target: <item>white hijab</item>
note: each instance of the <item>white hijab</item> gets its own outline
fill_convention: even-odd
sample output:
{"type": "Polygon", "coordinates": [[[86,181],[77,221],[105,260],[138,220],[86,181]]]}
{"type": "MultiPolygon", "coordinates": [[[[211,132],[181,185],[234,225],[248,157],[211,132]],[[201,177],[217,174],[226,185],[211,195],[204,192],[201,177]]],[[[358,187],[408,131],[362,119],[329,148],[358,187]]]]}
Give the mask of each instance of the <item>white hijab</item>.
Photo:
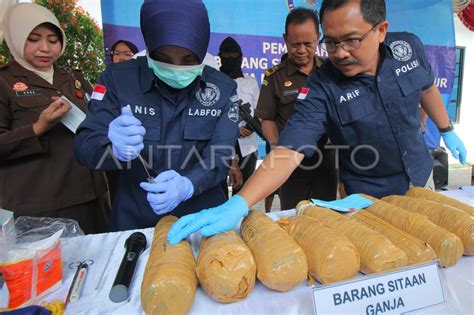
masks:
{"type": "Polygon", "coordinates": [[[54,69],[52,65],[48,70],[42,71],[35,68],[24,59],[24,50],[26,41],[30,33],[39,25],[45,23],[50,23],[57,27],[62,32],[62,49],[60,53],[60,57],[64,52],[66,44],[66,39],[64,31],[62,30],[56,17],[49,10],[42,6],[32,3],[17,3],[10,7],[4,18],[2,27],[5,40],[15,61],[19,63],[23,67],[28,70],[33,72],[51,84],[53,83],[54,69]]]}

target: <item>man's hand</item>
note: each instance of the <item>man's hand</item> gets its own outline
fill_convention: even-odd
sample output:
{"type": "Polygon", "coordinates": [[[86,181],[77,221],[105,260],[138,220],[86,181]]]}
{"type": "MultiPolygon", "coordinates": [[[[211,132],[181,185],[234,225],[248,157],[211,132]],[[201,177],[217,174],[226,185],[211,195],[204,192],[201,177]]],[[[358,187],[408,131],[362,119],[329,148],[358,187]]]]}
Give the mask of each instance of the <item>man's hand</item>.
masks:
{"type": "Polygon", "coordinates": [[[245,137],[249,136],[254,132],[246,127],[248,126],[243,126],[241,127],[240,128],[240,135],[241,137],[245,137]]]}
{"type": "Polygon", "coordinates": [[[454,131],[449,131],[444,133],[440,133],[446,146],[450,151],[451,152],[453,157],[460,161],[461,165],[465,165],[466,161],[467,152],[464,145],[462,141],[456,134],[454,131]]]}
{"type": "Polygon", "coordinates": [[[249,210],[248,206],[244,198],[238,195],[235,195],[223,204],[217,207],[208,209],[192,214],[181,217],[178,221],[174,223],[169,232],[167,238],[171,245],[177,244],[182,240],[199,229],[203,237],[207,237],[233,229],[237,224],[241,218],[247,215],[249,210]]]}
{"type": "Polygon", "coordinates": [[[228,172],[228,175],[230,180],[230,184],[234,190],[240,188],[243,183],[243,175],[240,169],[240,167],[237,161],[236,160],[232,160],[232,165],[228,172]]]}

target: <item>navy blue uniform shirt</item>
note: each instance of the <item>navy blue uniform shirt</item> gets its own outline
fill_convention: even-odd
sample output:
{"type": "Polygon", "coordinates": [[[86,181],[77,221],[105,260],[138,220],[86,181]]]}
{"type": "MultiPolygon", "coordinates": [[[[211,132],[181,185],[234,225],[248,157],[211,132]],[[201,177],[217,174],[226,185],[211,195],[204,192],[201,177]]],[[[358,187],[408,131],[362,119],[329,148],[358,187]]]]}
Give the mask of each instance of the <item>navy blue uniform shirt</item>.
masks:
{"type": "Polygon", "coordinates": [[[103,72],[98,81],[98,85],[105,86],[106,94],[96,93],[89,103],[85,120],[78,129],[75,144],[75,154],[80,163],[91,168],[105,171],[114,170],[121,170],[118,175],[116,196],[112,202],[112,212],[109,221],[109,229],[113,231],[150,227],[155,226],[160,217],[155,214],[147,201],[146,192],[139,186],[139,182],[146,182],[146,173],[138,158],[125,164],[113,158],[108,132],[109,123],[120,115],[122,106],[130,105],[134,116],[140,120],[146,131],[142,156],[150,165],[154,176],[171,169],[190,179],[194,188],[194,195],[188,200],[180,204],[170,214],[180,216],[218,205],[226,201],[223,190],[218,186],[226,176],[232,157],[232,151],[238,136],[238,112],[235,82],[222,73],[210,67],[205,66],[202,76],[197,78],[189,87],[180,90],[171,88],[155,77],[152,71],[148,67],[146,57],[141,57],[137,59],[111,65],[103,72]]]}
{"type": "Polygon", "coordinates": [[[419,103],[422,91],[431,87],[435,81],[422,44],[418,37],[409,33],[388,33],[385,41],[380,47],[381,60],[375,76],[361,74],[353,77],[346,77],[328,61],[308,79],[305,86],[308,90],[301,93],[294,113],[283,131],[278,144],[299,151],[310,157],[316,152],[314,145],[323,135],[328,135],[334,145],[339,146],[339,159],[341,166],[341,176],[348,194],[363,193],[378,197],[394,194],[404,194],[411,184],[418,186],[424,186],[432,170],[432,161],[420,131],[419,103]]]}

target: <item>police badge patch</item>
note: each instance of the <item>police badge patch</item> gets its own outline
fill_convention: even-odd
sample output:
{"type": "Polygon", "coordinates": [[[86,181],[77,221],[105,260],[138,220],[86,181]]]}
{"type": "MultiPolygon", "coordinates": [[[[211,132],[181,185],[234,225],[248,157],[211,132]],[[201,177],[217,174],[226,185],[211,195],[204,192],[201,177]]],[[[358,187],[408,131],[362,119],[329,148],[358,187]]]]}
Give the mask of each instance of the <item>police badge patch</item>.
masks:
{"type": "Polygon", "coordinates": [[[211,106],[218,102],[220,98],[220,90],[216,85],[212,83],[206,82],[206,87],[204,90],[200,90],[196,92],[196,97],[197,99],[202,105],[207,106],[211,106]]]}
{"type": "Polygon", "coordinates": [[[412,49],[410,44],[405,41],[402,40],[393,41],[390,45],[393,55],[394,58],[399,61],[407,61],[411,59],[413,54],[412,49]]]}
{"type": "Polygon", "coordinates": [[[237,104],[235,103],[233,103],[230,108],[228,113],[228,117],[232,122],[237,123],[239,119],[239,108],[237,104]]]}

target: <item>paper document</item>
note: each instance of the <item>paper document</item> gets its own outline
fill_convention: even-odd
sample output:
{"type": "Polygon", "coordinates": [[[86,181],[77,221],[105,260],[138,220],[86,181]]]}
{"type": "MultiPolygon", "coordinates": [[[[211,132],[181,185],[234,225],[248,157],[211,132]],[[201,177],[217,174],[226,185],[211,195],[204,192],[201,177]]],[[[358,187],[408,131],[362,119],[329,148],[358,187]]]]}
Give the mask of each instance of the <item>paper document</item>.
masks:
{"type": "Polygon", "coordinates": [[[75,134],[78,127],[82,121],[86,118],[86,114],[80,109],[72,102],[67,98],[67,97],[63,96],[61,97],[68,102],[71,106],[72,107],[70,111],[64,116],[60,120],[62,124],[63,124],[70,130],[75,134]]]}
{"type": "Polygon", "coordinates": [[[255,132],[254,134],[253,132],[250,136],[244,137],[239,137],[238,140],[242,156],[244,157],[258,150],[258,145],[255,132]]]}

